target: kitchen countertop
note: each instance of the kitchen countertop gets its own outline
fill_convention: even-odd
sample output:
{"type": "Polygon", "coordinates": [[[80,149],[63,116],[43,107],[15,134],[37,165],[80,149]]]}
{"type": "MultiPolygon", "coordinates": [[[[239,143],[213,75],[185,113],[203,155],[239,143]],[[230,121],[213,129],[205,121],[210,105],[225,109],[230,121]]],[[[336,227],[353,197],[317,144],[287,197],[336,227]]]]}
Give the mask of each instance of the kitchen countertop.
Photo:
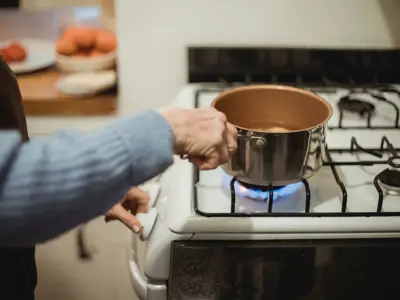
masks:
{"type": "MultiPolygon", "coordinates": [[[[89,116],[114,115],[117,109],[117,98],[115,90],[99,95],[77,98],[64,95],[57,90],[55,85],[61,74],[53,65],[52,67],[36,72],[17,76],[24,102],[25,112],[27,116],[89,116]]],[[[20,11],[6,10],[0,11],[0,40],[28,38],[41,38],[55,41],[59,34],[64,23],[76,20],[93,17],[100,18],[101,13],[101,9],[97,7],[78,7],[39,11],[20,11]]]]}

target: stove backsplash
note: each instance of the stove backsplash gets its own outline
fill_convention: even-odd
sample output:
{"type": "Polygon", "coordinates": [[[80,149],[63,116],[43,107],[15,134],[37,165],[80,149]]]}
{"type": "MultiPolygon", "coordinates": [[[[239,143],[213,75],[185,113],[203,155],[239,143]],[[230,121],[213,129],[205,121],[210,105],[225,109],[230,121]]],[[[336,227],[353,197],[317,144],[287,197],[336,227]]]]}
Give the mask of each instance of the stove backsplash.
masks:
{"type": "Polygon", "coordinates": [[[241,82],[276,83],[293,84],[299,86],[319,86],[389,84],[400,83],[400,50],[369,49],[365,50],[359,49],[283,48],[222,47],[189,47],[188,52],[188,74],[189,82],[217,82],[224,83],[241,82]]]}

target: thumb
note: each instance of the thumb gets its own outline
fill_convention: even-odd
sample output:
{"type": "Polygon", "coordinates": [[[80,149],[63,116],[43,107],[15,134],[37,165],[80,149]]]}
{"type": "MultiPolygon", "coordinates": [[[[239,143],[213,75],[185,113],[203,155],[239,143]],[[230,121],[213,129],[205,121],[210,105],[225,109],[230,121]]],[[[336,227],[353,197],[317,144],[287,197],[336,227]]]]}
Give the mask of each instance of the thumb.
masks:
{"type": "Polygon", "coordinates": [[[216,157],[205,157],[191,156],[189,159],[189,161],[195,165],[196,165],[197,168],[201,170],[211,170],[216,168],[217,166],[218,168],[218,158],[216,157]]]}
{"type": "Polygon", "coordinates": [[[142,229],[142,226],[138,219],[124,208],[121,204],[117,204],[113,209],[111,213],[112,217],[113,217],[118,220],[125,225],[131,230],[132,230],[136,233],[140,233],[142,229]]]}

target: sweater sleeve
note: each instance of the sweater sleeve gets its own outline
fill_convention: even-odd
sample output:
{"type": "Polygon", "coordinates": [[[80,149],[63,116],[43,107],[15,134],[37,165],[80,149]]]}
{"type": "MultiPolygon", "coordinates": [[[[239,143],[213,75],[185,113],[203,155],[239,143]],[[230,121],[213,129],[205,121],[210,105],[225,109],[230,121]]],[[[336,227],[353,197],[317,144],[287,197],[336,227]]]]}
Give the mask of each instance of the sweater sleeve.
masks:
{"type": "Polygon", "coordinates": [[[172,129],[166,120],[159,114],[153,111],[144,111],[134,116],[121,119],[102,129],[87,133],[70,132],[45,138],[35,138],[22,145],[19,136],[16,132],[0,132],[0,246],[21,246],[46,241],[88,220],[104,213],[122,197],[131,186],[138,185],[164,171],[173,161],[172,129]]]}

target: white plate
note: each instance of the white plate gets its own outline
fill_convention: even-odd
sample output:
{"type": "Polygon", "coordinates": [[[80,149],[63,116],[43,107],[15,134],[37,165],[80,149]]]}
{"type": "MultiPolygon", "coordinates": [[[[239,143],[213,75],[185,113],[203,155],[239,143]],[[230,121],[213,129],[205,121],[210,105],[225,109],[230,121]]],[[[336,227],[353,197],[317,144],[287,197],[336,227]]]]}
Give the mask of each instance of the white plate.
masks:
{"type": "Polygon", "coordinates": [[[113,53],[108,53],[100,56],[92,57],[75,58],[56,54],[56,59],[57,67],[62,71],[68,73],[90,72],[106,70],[114,67],[116,59],[116,52],[111,52],[113,53]]]}
{"type": "Polygon", "coordinates": [[[81,73],[77,73],[69,75],[64,76],[58,80],[57,85],[56,85],[59,91],[67,95],[74,96],[83,96],[94,95],[102,92],[106,90],[111,88],[116,85],[116,72],[113,70],[106,71],[93,72],[81,73]]]}
{"type": "Polygon", "coordinates": [[[19,43],[26,49],[27,53],[27,57],[25,61],[21,62],[17,62],[9,63],[9,66],[14,73],[17,74],[26,73],[36,71],[50,66],[55,63],[55,42],[48,40],[29,38],[25,38],[21,39],[16,39],[4,41],[0,42],[0,46],[4,47],[11,43],[15,41],[19,43]]]}

